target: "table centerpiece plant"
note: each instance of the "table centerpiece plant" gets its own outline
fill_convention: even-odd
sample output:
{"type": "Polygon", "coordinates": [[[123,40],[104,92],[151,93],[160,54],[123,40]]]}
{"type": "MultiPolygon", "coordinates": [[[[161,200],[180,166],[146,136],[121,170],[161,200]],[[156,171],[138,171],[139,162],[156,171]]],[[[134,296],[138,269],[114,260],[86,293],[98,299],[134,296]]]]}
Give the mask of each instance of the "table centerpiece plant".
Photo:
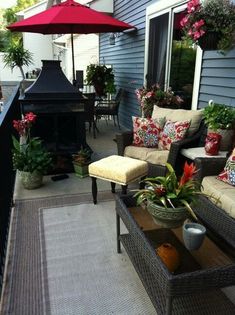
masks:
{"type": "Polygon", "coordinates": [[[141,113],[143,117],[151,117],[154,105],[158,105],[159,107],[174,108],[179,108],[182,103],[184,102],[182,98],[179,96],[174,94],[174,93],[170,87],[165,91],[161,89],[160,85],[157,83],[149,87],[143,87],[135,90],[136,95],[141,107],[141,113]]]}
{"type": "Polygon", "coordinates": [[[85,148],[81,147],[81,148],[77,153],[72,155],[73,164],[75,173],[77,177],[83,178],[87,176],[88,176],[88,166],[91,162],[91,150],[90,150],[87,148],[85,148]]]}
{"type": "Polygon", "coordinates": [[[114,77],[113,68],[98,64],[91,64],[87,66],[86,73],[86,81],[88,85],[93,85],[96,91],[96,94],[101,97],[106,95],[107,93],[114,94],[116,91],[114,77]]]}
{"type": "Polygon", "coordinates": [[[193,43],[198,44],[202,49],[207,50],[212,50],[216,49],[221,51],[225,51],[229,50],[234,46],[235,24],[235,4],[230,0],[190,0],[187,5],[187,13],[180,22],[184,35],[184,39],[189,39],[193,43]]]}
{"type": "Polygon", "coordinates": [[[14,135],[12,136],[13,144],[12,152],[13,168],[19,171],[20,178],[24,188],[29,189],[34,189],[40,187],[42,184],[43,176],[47,171],[50,167],[52,163],[52,159],[51,155],[45,148],[41,139],[37,137],[31,137],[31,129],[36,120],[36,115],[31,112],[24,114],[21,120],[13,120],[13,126],[17,131],[19,135],[20,139],[18,140],[14,135]]]}
{"type": "Polygon", "coordinates": [[[134,195],[137,200],[137,204],[145,207],[152,216],[154,220],[157,224],[167,228],[175,228],[181,226],[186,218],[191,217],[195,220],[198,220],[190,205],[195,201],[198,194],[201,194],[200,187],[201,189],[201,184],[193,178],[196,173],[196,169],[193,163],[189,164],[185,162],[182,175],[178,180],[175,171],[169,163],[166,164],[167,170],[166,176],[160,176],[147,178],[143,180],[145,188],[137,191],[134,195]]]}

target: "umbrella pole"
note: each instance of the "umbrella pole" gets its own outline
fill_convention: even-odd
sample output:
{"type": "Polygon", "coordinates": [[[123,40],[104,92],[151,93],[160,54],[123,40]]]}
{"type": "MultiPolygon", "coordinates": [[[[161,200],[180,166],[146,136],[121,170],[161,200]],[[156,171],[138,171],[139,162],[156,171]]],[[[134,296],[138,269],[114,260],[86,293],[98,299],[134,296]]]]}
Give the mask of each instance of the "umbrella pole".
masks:
{"type": "Polygon", "coordinates": [[[73,79],[73,83],[74,87],[76,84],[75,73],[75,69],[74,54],[74,46],[73,37],[73,33],[71,33],[71,39],[72,55],[72,65],[73,79]]]}

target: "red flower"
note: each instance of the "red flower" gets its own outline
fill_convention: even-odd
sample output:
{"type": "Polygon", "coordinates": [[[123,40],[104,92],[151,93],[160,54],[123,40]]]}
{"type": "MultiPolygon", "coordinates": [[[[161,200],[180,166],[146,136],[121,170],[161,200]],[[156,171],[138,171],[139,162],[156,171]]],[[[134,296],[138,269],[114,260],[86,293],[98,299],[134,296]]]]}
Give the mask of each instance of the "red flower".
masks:
{"type": "Polygon", "coordinates": [[[16,129],[20,136],[25,136],[30,128],[32,124],[33,123],[34,123],[36,119],[36,115],[31,112],[30,112],[26,114],[25,115],[22,120],[13,120],[13,127],[16,129]]]}
{"type": "Polygon", "coordinates": [[[164,196],[166,193],[166,189],[163,187],[159,187],[155,189],[155,191],[156,195],[160,196],[164,196]]]}
{"type": "Polygon", "coordinates": [[[188,164],[186,161],[184,165],[184,170],[183,175],[182,175],[179,183],[179,187],[183,186],[186,183],[190,180],[191,180],[193,176],[196,172],[197,171],[195,166],[194,163],[188,164]]]}
{"type": "Polygon", "coordinates": [[[30,112],[26,114],[25,115],[24,119],[29,122],[33,122],[31,123],[35,122],[37,116],[33,113],[31,112],[30,112]]]}

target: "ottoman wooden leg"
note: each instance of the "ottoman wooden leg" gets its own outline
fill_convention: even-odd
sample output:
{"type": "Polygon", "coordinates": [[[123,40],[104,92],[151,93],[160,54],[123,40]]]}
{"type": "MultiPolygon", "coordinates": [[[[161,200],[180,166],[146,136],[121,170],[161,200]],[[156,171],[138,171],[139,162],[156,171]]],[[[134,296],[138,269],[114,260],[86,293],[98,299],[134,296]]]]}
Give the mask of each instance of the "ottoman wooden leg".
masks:
{"type": "Polygon", "coordinates": [[[115,185],[117,185],[113,182],[111,182],[111,192],[114,193],[115,193],[115,185]]]}
{"type": "Polygon", "coordinates": [[[91,177],[92,181],[92,189],[93,203],[96,204],[97,204],[97,184],[96,179],[95,177],[91,177]]]}
{"type": "Polygon", "coordinates": [[[122,194],[127,194],[127,189],[128,185],[121,185],[122,190],[122,194]]]}

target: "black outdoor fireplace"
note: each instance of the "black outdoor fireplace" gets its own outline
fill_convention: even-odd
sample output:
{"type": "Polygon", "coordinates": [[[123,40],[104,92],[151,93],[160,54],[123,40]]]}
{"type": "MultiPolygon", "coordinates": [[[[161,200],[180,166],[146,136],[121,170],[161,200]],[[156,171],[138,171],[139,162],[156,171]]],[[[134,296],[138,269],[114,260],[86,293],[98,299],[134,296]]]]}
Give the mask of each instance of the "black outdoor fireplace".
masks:
{"type": "Polygon", "coordinates": [[[60,66],[60,61],[42,60],[43,63],[41,72],[38,78],[29,88],[25,90],[24,96],[19,97],[22,111],[24,114],[30,111],[38,115],[36,126],[34,125],[33,134],[40,137],[44,140],[46,145],[51,152],[62,153],[62,152],[73,153],[80,149],[82,147],[87,147],[86,141],[84,111],[85,105],[87,100],[83,98],[82,94],[68,81],[60,66]]]}

